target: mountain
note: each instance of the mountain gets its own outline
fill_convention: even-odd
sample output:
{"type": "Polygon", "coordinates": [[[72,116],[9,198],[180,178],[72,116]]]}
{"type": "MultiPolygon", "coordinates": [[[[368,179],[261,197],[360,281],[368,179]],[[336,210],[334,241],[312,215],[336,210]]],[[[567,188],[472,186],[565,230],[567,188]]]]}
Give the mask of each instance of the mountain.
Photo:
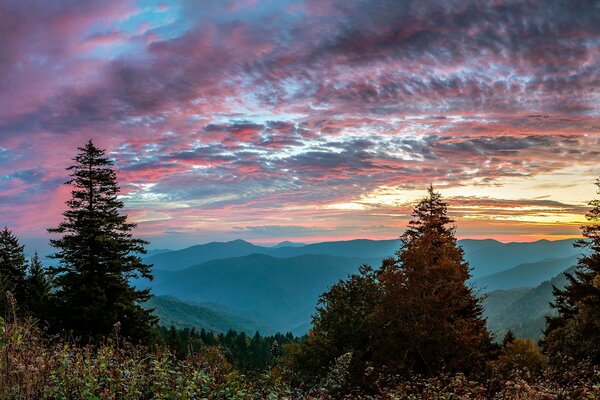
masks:
{"type": "Polygon", "coordinates": [[[147,308],[154,308],[154,313],[159,319],[159,324],[167,327],[174,326],[177,328],[191,328],[195,327],[197,330],[204,329],[216,332],[226,332],[230,329],[249,334],[254,334],[257,330],[266,334],[274,333],[268,326],[250,319],[238,315],[184,302],[172,296],[153,296],[143,305],[147,308]]]}
{"type": "MultiPolygon", "coordinates": [[[[364,263],[375,263],[379,260],[321,255],[305,255],[287,258],[278,258],[266,255],[255,254],[246,256],[210,261],[177,271],[154,270],[155,280],[145,285],[151,285],[153,294],[175,296],[187,302],[203,303],[214,302],[242,314],[261,313],[274,322],[273,330],[286,331],[291,330],[298,334],[303,332],[293,331],[299,326],[308,322],[315,309],[318,297],[332,285],[349,274],[357,271],[358,266],[364,263]]],[[[138,286],[144,286],[140,281],[138,286]]]]}
{"type": "MultiPolygon", "coordinates": [[[[486,275],[490,275],[525,263],[532,263],[549,259],[556,259],[572,257],[580,254],[581,249],[573,247],[573,239],[554,241],[543,240],[532,242],[493,243],[486,240],[481,248],[469,250],[467,247],[463,247],[465,250],[465,258],[473,268],[473,277],[478,278],[486,275]]],[[[459,241],[459,245],[463,246],[463,241],[459,241]]]]}
{"type": "Polygon", "coordinates": [[[326,242],[310,244],[300,247],[287,247],[272,249],[268,254],[275,257],[291,257],[310,254],[315,255],[326,255],[342,257],[357,257],[378,259],[377,266],[382,258],[393,256],[400,246],[400,239],[384,240],[357,239],[355,240],[326,242]]]}
{"type": "MultiPolygon", "coordinates": [[[[256,300],[257,295],[248,290],[240,295],[250,307],[234,310],[238,305],[238,299],[229,299],[228,306],[212,302],[197,303],[193,300],[183,300],[167,295],[155,296],[145,304],[149,308],[156,308],[155,313],[160,319],[160,324],[167,326],[173,325],[179,328],[192,327],[220,332],[232,329],[252,334],[257,331],[263,334],[270,334],[276,331],[290,331],[297,335],[305,334],[310,328],[310,317],[320,289],[312,289],[312,301],[302,301],[301,289],[289,296],[280,297],[271,297],[263,292],[264,298],[256,300]],[[294,318],[283,318],[282,314],[288,311],[294,318]],[[271,318],[266,317],[256,310],[265,311],[271,318]],[[262,303],[260,307],[253,309],[256,302],[262,303]]],[[[541,338],[545,323],[545,317],[553,312],[549,305],[553,298],[552,285],[563,288],[566,283],[565,274],[561,273],[533,288],[517,288],[490,292],[484,300],[484,314],[490,329],[500,341],[508,329],[512,329],[518,337],[529,337],[537,340],[541,338]]],[[[196,293],[185,292],[186,297],[193,299],[215,298],[214,293],[203,290],[211,283],[204,282],[192,286],[200,291],[196,293]]],[[[182,271],[172,272],[160,272],[169,275],[180,275],[184,280],[205,267],[207,272],[213,267],[211,262],[182,271]]],[[[232,273],[236,273],[235,269],[231,269],[232,265],[248,265],[247,261],[233,259],[221,265],[232,273]]],[[[261,262],[272,267],[278,263],[267,256],[250,256],[255,259],[265,258],[261,262]]],[[[292,269],[299,263],[306,261],[305,257],[301,257],[290,264],[292,269]]],[[[334,257],[323,266],[337,265],[338,260],[334,257]]],[[[158,288],[158,292],[171,291],[168,286],[158,288]]],[[[303,288],[307,286],[308,279],[299,283],[303,288]]],[[[574,266],[567,271],[573,272],[574,266]]],[[[255,271],[247,271],[251,275],[255,271]]],[[[274,286],[271,281],[268,286],[274,286]]],[[[277,296],[283,293],[278,291],[277,296]]]]}
{"type": "MultiPolygon", "coordinates": [[[[216,242],[151,256],[144,260],[153,264],[154,282],[137,284],[151,286],[154,294],[174,296],[186,302],[214,310],[213,306],[222,307],[221,313],[226,310],[276,331],[291,331],[295,334],[306,333],[319,296],[340,279],[355,271],[362,262],[378,267],[382,258],[393,255],[400,246],[399,240],[360,240],[325,242],[298,246],[262,247],[240,240],[224,243],[216,242]]],[[[530,290],[508,290],[501,293],[496,289],[513,289],[517,287],[534,287],[575,263],[579,249],[572,247],[572,241],[541,241],[529,243],[503,243],[493,240],[462,240],[458,242],[465,249],[465,257],[473,268],[473,281],[477,287],[485,287],[492,292],[488,301],[490,321],[500,330],[515,322],[515,317],[511,315],[519,310],[506,309],[510,316],[505,322],[495,310],[514,303],[530,290]],[[491,306],[501,296],[504,300],[491,306]]]]}
{"type": "Polygon", "coordinates": [[[152,250],[147,250],[146,254],[142,255],[142,258],[147,258],[160,254],[169,253],[167,252],[171,252],[174,250],[166,249],[150,249],[152,250]]]}
{"type": "MultiPolygon", "coordinates": [[[[525,289],[524,288],[494,291],[488,294],[484,302],[484,307],[489,329],[497,334],[497,338],[501,339],[508,329],[512,329],[517,337],[529,337],[535,339],[540,339],[545,325],[545,316],[554,313],[549,304],[554,298],[552,292],[552,286],[563,288],[567,281],[563,272],[533,288],[525,289]]],[[[571,267],[565,272],[572,272],[575,267],[571,267]]]]}
{"type": "Polygon", "coordinates": [[[49,255],[54,253],[55,249],[50,245],[48,238],[40,237],[19,237],[20,242],[24,247],[25,253],[27,257],[31,257],[36,251],[41,258],[45,258],[49,255]]]}
{"type": "Polygon", "coordinates": [[[239,239],[234,241],[224,242],[213,242],[206,244],[192,246],[184,249],[151,256],[144,259],[145,262],[153,264],[155,269],[168,270],[175,270],[180,269],[204,262],[217,259],[244,256],[256,253],[259,254],[268,248],[254,245],[248,242],[239,239]]]}
{"type": "Polygon", "coordinates": [[[289,241],[285,240],[287,241],[283,241],[275,245],[273,248],[290,247],[302,247],[307,245],[303,243],[298,243],[289,241]]]}
{"type": "MultiPolygon", "coordinates": [[[[240,257],[255,254],[260,254],[283,258],[305,255],[326,255],[344,257],[355,257],[376,259],[374,266],[379,266],[381,259],[392,256],[400,247],[400,239],[380,240],[357,239],[357,240],[326,242],[303,245],[267,247],[255,245],[242,240],[237,240],[229,242],[216,242],[193,246],[181,250],[164,253],[145,258],[145,262],[152,263],[155,269],[168,270],[176,270],[209,261],[223,258],[240,257]]],[[[572,240],[552,241],[543,240],[535,242],[517,243],[502,243],[491,239],[481,240],[466,239],[458,241],[465,251],[465,258],[473,269],[472,274],[474,279],[509,269],[523,263],[532,263],[552,258],[566,258],[579,254],[579,249],[572,247],[572,240]]]]}
{"type": "Polygon", "coordinates": [[[538,262],[521,264],[517,266],[501,272],[485,276],[474,281],[475,286],[487,292],[498,290],[503,290],[512,289],[520,287],[534,287],[564,271],[568,268],[577,264],[578,255],[565,258],[555,259],[549,259],[538,262]]]}
{"type": "Polygon", "coordinates": [[[196,245],[180,250],[148,257],[144,261],[153,264],[154,269],[167,270],[178,270],[208,261],[233,257],[241,257],[254,254],[259,254],[282,258],[294,257],[304,255],[326,255],[344,257],[375,258],[375,265],[379,265],[382,259],[393,255],[400,245],[399,240],[384,240],[380,241],[363,239],[347,241],[325,242],[305,245],[301,244],[271,247],[258,246],[239,239],[229,242],[214,242],[202,245],[196,245]]]}

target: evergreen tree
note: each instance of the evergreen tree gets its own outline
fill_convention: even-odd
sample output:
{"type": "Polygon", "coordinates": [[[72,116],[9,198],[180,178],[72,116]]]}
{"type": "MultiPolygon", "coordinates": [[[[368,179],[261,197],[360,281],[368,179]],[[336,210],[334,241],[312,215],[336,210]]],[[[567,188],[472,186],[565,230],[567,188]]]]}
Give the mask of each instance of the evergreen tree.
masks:
{"type": "Polygon", "coordinates": [[[513,331],[509,329],[506,333],[503,339],[502,344],[502,348],[506,348],[508,344],[509,344],[515,341],[516,339],[516,338],[513,331]]]}
{"type": "Polygon", "coordinates": [[[401,238],[402,246],[394,258],[384,259],[381,268],[374,270],[368,266],[361,267],[359,273],[341,281],[321,296],[316,314],[313,318],[313,328],[294,362],[303,379],[315,381],[322,379],[340,357],[350,354],[347,370],[349,385],[367,388],[375,384],[378,374],[435,374],[442,371],[474,373],[482,371],[492,349],[491,337],[486,327],[481,301],[466,283],[470,276],[469,266],[464,260],[463,251],[457,244],[453,222],[447,215],[447,205],[430,186],[427,197],[415,207],[409,226],[401,238]]]}
{"type": "Polygon", "coordinates": [[[25,305],[21,304],[25,299],[27,261],[24,252],[24,246],[20,244],[16,236],[6,227],[0,231],[0,308],[1,316],[4,316],[7,310],[7,305],[6,292],[11,292],[15,298],[20,311],[24,311],[25,305]]]}
{"type": "Polygon", "coordinates": [[[133,237],[132,232],[136,225],[127,221],[127,216],[120,214],[123,204],[117,197],[119,189],[112,161],[105,156],[105,151],[98,148],[90,140],[73,160],[75,164],[67,168],[71,178],[66,184],[72,186],[71,199],[66,202],[68,209],[63,213],[64,221],[48,232],[60,234],[62,238],[50,240],[52,244],[58,251],[52,256],[60,261],[60,266],[52,268],[53,279],[56,285],[56,297],[59,313],[57,317],[60,327],[86,340],[94,340],[110,334],[116,323],[120,323],[121,334],[134,341],[150,339],[151,328],[156,322],[151,310],[145,310],[139,305],[150,297],[149,290],[138,290],[130,284],[130,279],[143,277],[151,280],[150,266],[143,263],[138,254],[145,254],[146,241],[133,237]]]}
{"type": "Polygon", "coordinates": [[[473,373],[481,370],[491,348],[491,338],[485,323],[481,301],[466,283],[470,276],[470,271],[462,249],[458,246],[453,221],[447,216],[447,203],[442,200],[441,195],[430,186],[426,197],[416,205],[407,229],[401,238],[401,247],[397,254],[397,265],[382,269],[379,278],[382,282],[384,297],[375,319],[382,330],[374,357],[377,362],[399,371],[412,371],[425,374],[434,374],[443,370],[473,373]]]}
{"type": "Polygon", "coordinates": [[[51,282],[48,275],[41,262],[36,251],[32,258],[31,258],[26,279],[26,303],[28,311],[31,315],[39,319],[44,320],[48,318],[49,307],[51,300],[51,282]]]}
{"type": "MultiPolygon", "coordinates": [[[[552,358],[561,354],[566,355],[576,360],[591,358],[594,364],[600,364],[600,218],[600,199],[594,199],[588,204],[593,208],[585,215],[589,223],[581,227],[583,239],[576,241],[575,246],[588,250],[579,260],[574,273],[565,273],[567,280],[567,284],[564,289],[553,288],[555,299],[551,306],[558,311],[558,315],[547,318],[547,323],[544,338],[541,342],[544,351],[552,358]]],[[[600,194],[600,178],[595,183],[598,188],[597,193],[600,194]]]]}

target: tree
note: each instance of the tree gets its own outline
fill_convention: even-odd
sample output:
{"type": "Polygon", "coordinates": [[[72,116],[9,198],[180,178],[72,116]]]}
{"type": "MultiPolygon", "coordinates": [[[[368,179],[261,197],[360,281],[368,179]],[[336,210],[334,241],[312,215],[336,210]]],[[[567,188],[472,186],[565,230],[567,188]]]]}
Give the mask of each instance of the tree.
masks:
{"type": "Polygon", "coordinates": [[[547,362],[545,358],[531,339],[521,339],[513,338],[513,340],[507,343],[501,350],[497,360],[492,361],[490,365],[494,373],[507,377],[525,370],[532,374],[536,374],[540,372],[547,362]]]}
{"type": "Polygon", "coordinates": [[[25,302],[28,312],[33,316],[39,319],[47,320],[52,296],[51,289],[52,288],[50,279],[39,258],[39,257],[36,251],[33,257],[31,258],[26,278],[26,298],[25,302]]]}
{"type": "MultiPolygon", "coordinates": [[[[593,208],[585,215],[589,223],[581,226],[583,239],[578,240],[574,245],[588,251],[579,259],[574,273],[565,273],[567,283],[563,290],[553,286],[554,301],[550,306],[558,311],[558,315],[547,318],[547,324],[541,344],[543,349],[552,359],[562,354],[579,361],[590,358],[594,364],[600,364],[600,309],[600,199],[594,199],[588,203],[593,208]]],[[[598,188],[597,193],[600,194],[600,178],[594,183],[598,188]]]]}
{"type": "Polygon", "coordinates": [[[130,284],[130,279],[141,277],[151,279],[150,266],[143,263],[139,255],[145,253],[146,241],[133,237],[132,231],[137,225],[127,222],[127,216],[120,213],[124,205],[118,198],[119,189],[112,161],[105,156],[105,151],[98,148],[90,140],[73,159],[74,164],[67,168],[71,178],[66,184],[72,186],[71,199],[67,201],[67,210],[63,212],[64,220],[56,227],[47,231],[61,235],[60,239],[52,239],[51,243],[58,251],[52,256],[60,261],[60,266],[52,268],[53,279],[56,285],[56,298],[60,315],[56,316],[60,327],[86,340],[96,340],[111,333],[115,324],[120,323],[121,334],[132,340],[143,341],[150,339],[151,328],[156,322],[151,310],[145,310],[139,305],[150,297],[149,289],[138,290],[130,284]]]}
{"type": "MultiPolygon", "coordinates": [[[[24,251],[24,246],[20,244],[16,236],[6,227],[0,231],[0,312],[5,316],[7,304],[6,292],[11,292],[16,299],[18,306],[23,301],[25,297],[26,277],[27,263],[24,251]]],[[[20,311],[24,311],[24,305],[20,305],[20,311]]]]}
{"type": "Polygon", "coordinates": [[[371,360],[374,349],[375,336],[380,328],[372,323],[375,307],[381,300],[381,290],[376,271],[368,265],[361,265],[358,272],[332,286],[330,290],[320,296],[316,313],[313,317],[313,327],[304,343],[303,350],[297,357],[296,368],[303,379],[315,381],[325,376],[337,358],[344,354],[353,353],[349,367],[350,381],[355,385],[365,385],[364,371],[371,360]]]}
{"type": "Polygon", "coordinates": [[[376,317],[377,324],[382,327],[382,334],[374,359],[394,370],[415,372],[425,374],[433,374],[443,371],[457,371],[471,373],[480,372],[491,348],[491,337],[486,327],[481,301],[466,283],[470,276],[470,270],[462,249],[458,246],[453,221],[447,215],[447,203],[442,200],[441,195],[430,186],[426,197],[416,205],[407,229],[401,237],[401,247],[397,254],[397,265],[382,270],[379,277],[383,285],[384,297],[376,317]]]}
{"type": "Polygon", "coordinates": [[[509,344],[515,341],[517,339],[516,338],[513,331],[510,329],[509,329],[503,338],[502,344],[502,348],[506,348],[508,344],[509,344]]]}
{"type": "Polygon", "coordinates": [[[434,374],[442,371],[476,373],[482,370],[492,348],[491,337],[486,328],[481,301],[466,283],[470,276],[469,267],[463,257],[463,251],[457,244],[453,222],[447,215],[447,204],[441,200],[441,196],[430,187],[427,196],[415,208],[408,228],[401,238],[401,247],[394,258],[385,259],[379,269],[375,270],[368,266],[361,267],[359,273],[341,281],[321,296],[316,314],[313,318],[313,328],[296,359],[299,372],[313,381],[324,378],[337,365],[336,360],[343,360],[348,374],[346,385],[367,388],[374,384],[380,374],[399,374],[407,376],[411,373],[434,374]]]}

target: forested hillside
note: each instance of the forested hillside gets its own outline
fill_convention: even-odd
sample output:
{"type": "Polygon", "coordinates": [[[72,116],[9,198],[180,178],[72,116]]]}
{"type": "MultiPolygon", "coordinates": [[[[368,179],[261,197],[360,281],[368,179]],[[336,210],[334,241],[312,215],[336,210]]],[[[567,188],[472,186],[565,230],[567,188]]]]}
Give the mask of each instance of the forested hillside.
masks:
{"type": "MultiPolygon", "coordinates": [[[[555,313],[549,305],[553,300],[553,287],[564,288],[567,282],[566,276],[562,272],[551,279],[542,283],[536,287],[494,291],[490,293],[484,301],[484,307],[489,329],[497,334],[500,339],[508,330],[512,330],[517,337],[530,338],[537,340],[542,338],[547,316],[555,313]]],[[[572,267],[563,272],[573,273],[574,268],[572,267]]]]}

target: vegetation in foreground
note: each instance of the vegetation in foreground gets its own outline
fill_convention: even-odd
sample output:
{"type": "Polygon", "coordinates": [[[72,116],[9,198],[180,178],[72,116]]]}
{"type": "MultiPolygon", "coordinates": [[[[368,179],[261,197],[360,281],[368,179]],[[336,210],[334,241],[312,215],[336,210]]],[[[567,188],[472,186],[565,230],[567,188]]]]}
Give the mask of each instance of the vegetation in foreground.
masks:
{"type": "Polygon", "coordinates": [[[554,290],[556,315],[548,319],[540,349],[531,340],[517,339],[510,331],[500,345],[494,343],[483,318],[481,300],[467,283],[471,272],[456,241],[453,221],[447,216],[447,205],[432,187],[417,206],[398,252],[375,269],[365,264],[358,273],[336,284],[322,296],[308,337],[300,341],[279,334],[278,340],[232,333],[217,336],[204,332],[183,334],[174,329],[156,331],[156,320],[143,305],[150,293],[131,286],[131,279],[141,277],[151,279],[150,268],[139,259],[146,243],[132,236],[134,227],[121,212],[116,176],[105,153],[89,142],[75,159],[71,170],[72,199],[68,201],[62,224],[50,231],[63,236],[52,241],[60,264],[46,273],[36,256],[28,265],[18,240],[6,227],[0,234],[0,289],[8,295],[0,303],[6,317],[0,321],[0,399],[326,399],[330,398],[367,399],[600,399],[600,200],[594,200],[579,246],[590,248],[573,273],[567,275],[567,286],[554,290]]]}
{"type": "Polygon", "coordinates": [[[328,370],[325,378],[310,386],[293,384],[294,371],[290,369],[291,353],[273,359],[266,371],[246,373],[234,367],[227,359],[222,346],[202,346],[181,361],[167,345],[132,345],[121,340],[117,330],[101,344],[81,346],[62,340],[50,340],[42,334],[32,320],[9,320],[0,322],[0,399],[264,399],[499,399],[600,399],[600,369],[589,362],[574,363],[572,359],[565,358],[562,362],[549,365],[530,340],[515,339],[505,344],[497,359],[487,364],[487,379],[474,380],[461,373],[441,373],[431,376],[418,375],[406,376],[380,374],[375,381],[376,390],[366,393],[354,388],[348,391],[351,352],[339,358],[328,370]]]}

